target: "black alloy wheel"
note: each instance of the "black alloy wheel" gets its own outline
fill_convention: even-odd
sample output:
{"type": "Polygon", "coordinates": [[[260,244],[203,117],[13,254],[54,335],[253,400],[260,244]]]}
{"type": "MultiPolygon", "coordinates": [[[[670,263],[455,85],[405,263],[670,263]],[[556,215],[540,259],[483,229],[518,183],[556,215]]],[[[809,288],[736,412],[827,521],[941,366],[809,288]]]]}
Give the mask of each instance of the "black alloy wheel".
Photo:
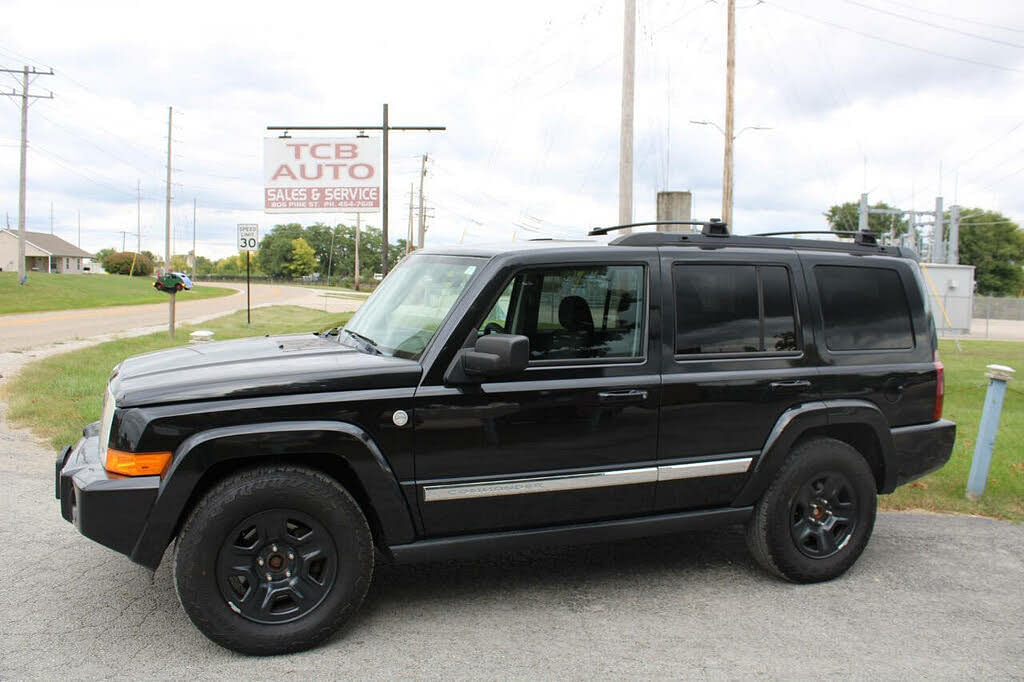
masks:
{"type": "Polygon", "coordinates": [[[273,509],[249,516],[228,533],[222,545],[217,562],[217,575],[220,591],[228,606],[250,621],[266,624],[284,623],[300,618],[319,606],[333,586],[337,571],[338,551],[330,534],[321,523],[309,515],[296,510],[273,509]]]}
{"type": "Polygon", "coordinates": [[[793,541],[801,553],[813,559],[822,559],[832,556],[841,550],[849,541],[857,525],[857,500],[852,484],[841,472],[828,472],[824,474],[814,476],[800,487],[791,505],[792,524],[790,530],[793,541]]]}
{"type": "Polygon", "coordinates": [[[747,545],[761,567],[782,578],[801,584],[835,579],[850,568],[864,550],[872,533],[877,507],[876,481],[873,472],[861,453],[847,443],[827,437],[816,437],[801,441],[790,452],[770,485],[756,504],[747,527],[747,545]]]}

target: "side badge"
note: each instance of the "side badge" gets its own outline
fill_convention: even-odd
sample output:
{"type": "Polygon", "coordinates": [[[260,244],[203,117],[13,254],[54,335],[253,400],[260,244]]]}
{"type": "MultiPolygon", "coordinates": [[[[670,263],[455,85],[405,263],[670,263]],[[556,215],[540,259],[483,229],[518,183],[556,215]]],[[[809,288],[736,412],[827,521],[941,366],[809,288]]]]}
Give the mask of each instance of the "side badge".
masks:
{"type": "Polygon", "coordinates": [[[393,414],[392,418],[395,425],[399,427],[403,427],[409,422],[409,417],[407,413],[403,410],[396,410],[393,414]]]}

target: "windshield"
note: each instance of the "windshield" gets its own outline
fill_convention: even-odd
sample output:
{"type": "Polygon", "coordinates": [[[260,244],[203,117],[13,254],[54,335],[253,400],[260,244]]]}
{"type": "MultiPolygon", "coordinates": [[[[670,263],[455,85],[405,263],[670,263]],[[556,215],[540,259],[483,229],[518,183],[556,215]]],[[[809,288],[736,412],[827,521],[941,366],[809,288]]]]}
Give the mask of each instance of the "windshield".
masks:
{"type": "Polygon", "coordinates": [[[382,353],[410,359],[418,359],[444,319],[483,261],[477,258],[447,256],[415,255],[410,257],[389,274],[373,294],[361,307],[345,327],[341,336],[341,342],[358,347],[372,353],[382,353]]]}

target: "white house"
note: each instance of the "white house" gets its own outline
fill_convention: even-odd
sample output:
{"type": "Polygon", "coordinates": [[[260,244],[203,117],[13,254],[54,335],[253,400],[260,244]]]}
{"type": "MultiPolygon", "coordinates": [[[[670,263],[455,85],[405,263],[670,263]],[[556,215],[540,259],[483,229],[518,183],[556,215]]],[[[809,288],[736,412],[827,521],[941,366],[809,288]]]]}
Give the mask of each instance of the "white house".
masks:
{"type": "MultiPolygon", "coordinates": [[[[92,258],[91,254],[52,234],[25,231],[25,250],[26,270],[30,272],[75,273],[83,273],[83,261],[92,258]]],[[[18,271],[18,231],[5,229],[0,231],[0,271],[18,271]]]]}

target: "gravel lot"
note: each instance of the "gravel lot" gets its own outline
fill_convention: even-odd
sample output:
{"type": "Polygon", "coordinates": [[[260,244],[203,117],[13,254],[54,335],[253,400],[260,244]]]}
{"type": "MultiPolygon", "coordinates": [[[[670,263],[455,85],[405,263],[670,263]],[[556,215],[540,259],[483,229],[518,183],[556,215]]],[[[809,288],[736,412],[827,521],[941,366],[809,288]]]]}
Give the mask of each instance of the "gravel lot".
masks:
{"type": "Polygon", "coordinates": [[[198,634],[176,602],[166,560],[155,575],[83,537],[61,519],[53,495],[52,453],[25,433],[0,432],[0,678],[261,678],[281,676],[363,678],[747,678],[1023,678],[1024,662],[1024,527],[985,519],[921,514],[882,514],[869,548],[851,572],[836,582],[810,586],[787,585],[761,573],[747,555],[740,529],[579,548],[558,548],[457,562],[379,568],[367,602],[349,627],[320,649],[292,656],[263,659],[247,658],[221,649],[198,634]]]}

